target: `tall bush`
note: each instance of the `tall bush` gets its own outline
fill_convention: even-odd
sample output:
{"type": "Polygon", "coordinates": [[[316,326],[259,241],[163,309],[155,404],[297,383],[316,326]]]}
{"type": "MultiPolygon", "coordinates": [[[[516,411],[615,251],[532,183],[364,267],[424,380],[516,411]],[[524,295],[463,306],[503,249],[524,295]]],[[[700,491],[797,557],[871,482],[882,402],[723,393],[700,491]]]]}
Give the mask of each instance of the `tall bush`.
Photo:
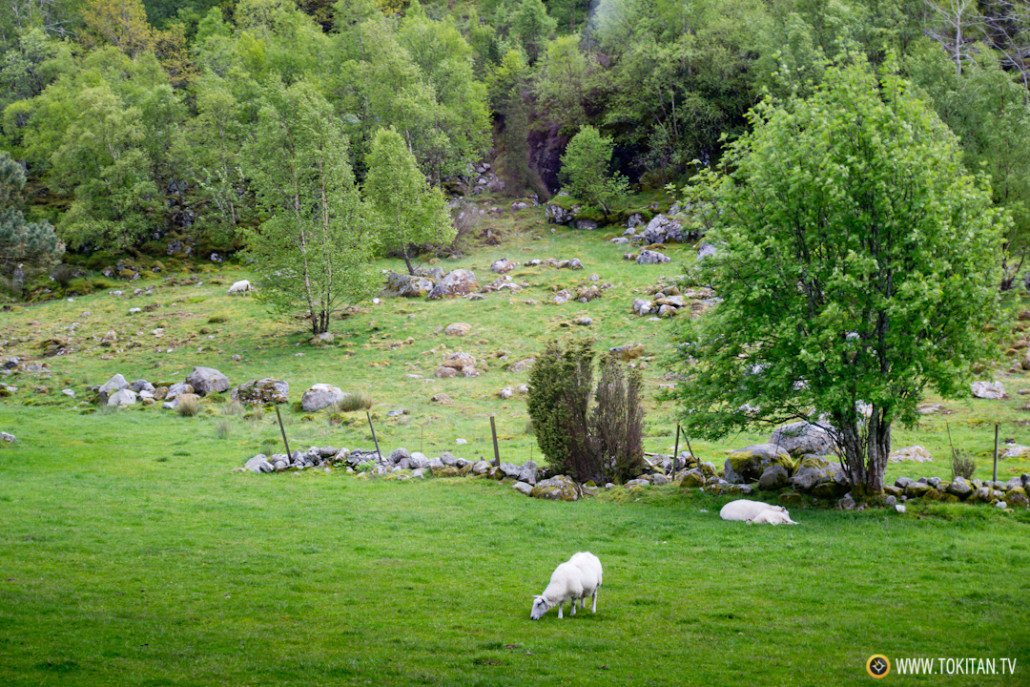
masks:
{"type": "Polygon", "coordinates": [[[563,349],[557,341],[551,341],[530,372],[528,410],[541,451],[556,471],[569,474],[581,481],[623,481],[639,475],[643,456],[642,441],[643,411],[640,402],[640,375],[635,371],[626,376],[615,357],[607,356],[601,361],[600,380],[595,391],[593,383],[593,367],[595,356],[591,342],[576,342],[563,349]],[[591,395],[595,397],[594,409],[590,410],[591,395]]]}

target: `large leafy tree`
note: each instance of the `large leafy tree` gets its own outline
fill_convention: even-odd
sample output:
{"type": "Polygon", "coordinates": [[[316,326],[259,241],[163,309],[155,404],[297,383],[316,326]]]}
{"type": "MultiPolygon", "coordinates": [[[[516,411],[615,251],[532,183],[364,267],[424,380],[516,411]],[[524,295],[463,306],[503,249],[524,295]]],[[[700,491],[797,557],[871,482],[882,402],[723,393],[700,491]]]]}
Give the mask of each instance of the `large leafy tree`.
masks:
{"type": "Polygon", "coordinates": [[[965,395],[971,366],[993,352],[983,327],[998,312],[997,263],[1006,216],[992,205],[988,181],[965,172],[957,139],[899,77],[886,70],[879,77],[862,59],[831,68],[811,97],[765,102],[751,112],[753,130],[728,147],[722,175],[708,174],[693,188],[694,200],[706,204],[719,254],[703,262],[702,273],[723,300],[713,312],[681,330],[679,368],[686,378],[674,390],[685,426],[700,436],[717,437],[755,423],[809,419],[827,427],[836,438],[856,494],[881,494],[893,423],[915,421],[917,401],[928,386],[944,396],[965,395]]]}
{"type": "Polygon", "coordinates": [[[399,252],[403,257],[410,275],[415,273],[411,260],[417,247],[433,244],[448,244],[454,239],[455,232],[443,193],[428,183],[400,134],[392,129],[379,129],[373,139],[367,158],[368,173],[364,185],[365,196],[372,209],[375,225],[384,250],[399,252]]]}
{"type": "Polygon", "coordinates": [[[263,277],[262,294],[277,311],[288,312],[299,305],[307,308],[313,334],[327,332],[333,313],[344,305],[357,303],[376,289],[371,262],[376,243],[349,164],[347,139],[327,102],[313,85],[302,81],[286,87],[274,83],[268,89],[255,136],[244,151],[245,169],[267,219],[247,236],[248,250],[263,277]]]}

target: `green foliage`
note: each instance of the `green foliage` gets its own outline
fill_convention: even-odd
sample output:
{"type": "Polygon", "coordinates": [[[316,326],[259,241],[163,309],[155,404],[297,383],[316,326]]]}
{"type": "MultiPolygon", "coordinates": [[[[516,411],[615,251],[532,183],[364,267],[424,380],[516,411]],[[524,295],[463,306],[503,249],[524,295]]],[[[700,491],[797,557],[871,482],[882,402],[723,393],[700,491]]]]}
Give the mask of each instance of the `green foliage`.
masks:
{"type": "Polygon", "coordinates": [[[30,27],[19,35],[17,45],[5,52],[0,59],[0,110],[14,102],[35,97],[59,76],[74,69],[69,44],[49,37],[40,27],[30,27]]]}
{"type": "Polygon", "coordinates": [[[613,480],[624,481],[639,476],[643,465],[643,411],[640,401],[641,378],[637,371],[630,372],[628,381],[617,359],[610,354],[603,358],[594,409],[589,411],[591,397],[595,395],[593,384],[593,364],[595,356],[591,341],[579,341],[564,348],[556,341],[550,341],[530,371],[527,407],[538,445],[555,471],[571,475],[580,481],[594,480],[597,484],[613,480]]]}
{"type": "Polygon", "coordinates": [[[609,173],[609,167],[612,156],[613,142],[611,138],[601,135],[596,128],[586,125],[569,142],[562,157],[562,165],[563,175],[568,179],[567,188],[572,195],[590,206],[602,210],[606,216],[622,208],[628,195],[628,182],[622,175],[609,173]]]}
{"type": "Polygon", "coordinates": [[[416,247],[434,244],[449,244],[455,233],[443,194],[440,189],[429,185],[400,134],[391,128],[378,130],[373,139],[367,159],[368,172],[364,186],[365,197],[370,206],[379,241],[385,250],[401,252],[410,274],[414,273],[411,258],[416,247]]]}
{"type": "Polygon", "coordinates": [[[753,27],[761,27],[765,17],[765,4],[756,0],[715,0],[687,3],[662,0],[613,0],[608,10],[597,15],[594,35],[602,52],[613,66],[598,76],[597,86],[608,94],[603,116],[604,126],[615,133],[619,146],[635,151],[635,164],[655,181],[666,182],[686,169],[696,159],[706,162],[717,160],[722,148],[721,137],[734,138],[745,130],[745,113],[757,99],[749,77],[756,56],[753,27]]]}
{"type": "MultiPolygon", "coordinates": [[[[975,63],[967,64],[960,75],[955,66],[937,46],[926,41],[912,51],[906,65],[910,77],[928,96],[939,116],[959,138],[966,166],[971,169],[982,169],[990,175],[994,202],[1007,209],[1013,220],[1006,237],[1007,249],[1014,255],[1025,256],[1030,247],[1030,103],[1026,87],[1006,72],[988,52],[975,63]]],[[[1011,286],[1023,261],[1016,265],[1007,264],[1003,287],[1011,286]]]]}
{"type": "Polygon", "coordinates": [[[886,70],[879,78],[863,60],[828,69],[824,83],[811,97],[764,102],[751,114],[754,130],[734,143],[727,152],[724,175],[704,174],[692,189],[692,200],[707,209],[715,228],[709,240],[721,243],[719,254],[704,261],[702,279],[724,300],[711,314],[682,328],[679,370],[690,377],[676,387],[682,420],[689,433],[710,438],[760,422],[781,422],[826,413],[834,425],[854,484],[873,493],[882,489],[892,423],[915,421],[917,403],[928,386],[944,396],[967,394],[971,366],[993,354],[991,339],[982,332],[998,313],[997,281],[998,232],[1006,227],[1006,215],[992,206],[988,182],[965,173],[956,139],[900,77],[886,70]]]}
{"type": "Polygon", "coordinates": [[[18,206],[25,183],[25,176],[21,166],[4,151],[0,151],[0,274],[9,274],[21,264],[30,269],[44,269],[55,263],[64,252],[64,246],[58,239],[52,226],[47,222],[30,223],[26,221],[18,206]]]}
{"type": "Polygon", "coordinates": [[[640,394],[643,380],[638,369],[631,370],[628,377],[614,354],[608,354],[601,359],[600,376],[596,391],[596,404],[591,417],[591,427],[596,446],[596,452],[601,458],[605,480],[624,482],[638,477],[643,471],[643,410],[640,394]]]}
{"type": "Polygon", "coordinates": [[[596,460],[591,444],[588,408],[592,387],[594,353],[591,341],[581,341],[564,348],[556,341],[550,341],[529,372],[527,409],[540,450],[556,472],[570,475],[582,481],[591,480],[599,481],[601,477],[600,461],[596,460]]]}
{"type": "Polygon", "coordinates": [[[299,304],[307,308],[313,334],[327,332],[332,314],[344,305],[358,302],[375,291],[371,260],[376,245],[349,163],[347,139],[330,107],[313,86],[303,81],[287,87],[275,84],[268,88],[255,137],[243,150],[247,173],[257,194],[258,204],[267,217],[260,227],[247,233],[248,251],[263,276],[261,295],[279,312],[290,312],[299,304]]]}
{"type": "Polygon", "coordinates": [[[551,120],[558,122],[571,131],[586,123],[586,114],[584,103],[591,73],[589,59],[579,50],[580,38],[576,35],[559,37],[549,42],[538,64],[537,77],[534,87],[541,106],[551,120]]]}

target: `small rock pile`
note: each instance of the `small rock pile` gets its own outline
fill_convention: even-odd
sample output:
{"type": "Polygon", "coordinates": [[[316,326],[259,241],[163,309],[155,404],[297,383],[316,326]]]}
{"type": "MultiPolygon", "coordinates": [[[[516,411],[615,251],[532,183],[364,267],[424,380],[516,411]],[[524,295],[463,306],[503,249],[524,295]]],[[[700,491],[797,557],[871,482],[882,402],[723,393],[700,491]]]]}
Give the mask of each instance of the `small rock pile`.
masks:
{"type": "Polygon", "coordinates": [[[97,401],[102,405],[122,407],[137,405],[153,405],[159,401],[164,401],[162,408],[174,410],[183,398],[204,396],[227,391],[230,385],[227,377],[216,369],[207,367],[196,366],[183,382],[155,384],[145,379],[138,379],[130,382],[120,373],[116,374],[103,384],[92,389],[97,395],[97,401]]]}
{"type": "Polygon", "coordinates": [[[465,377],[476,377],[486,370],[486,365],[480,362],[478,368],[476,358],[471,355],[461,351],[457,351],[446,355],[441,365],[436,368],[434,372],[434,377],[441,378],[448,378],[460,376],[465,377]]]}
{"type": "Polygon", "coordinates": [[[667,284],[662,280],[647,290],[651,298],[635,298],[632,305],[633,312],[641,316],[656,316],[660,318],[671,318],[683,312],[688,313],[691,317],[695,317],[709,310],[721,301],[710,288],[705,287],[689,288],[682,288],[675,284],[667,284]]]}

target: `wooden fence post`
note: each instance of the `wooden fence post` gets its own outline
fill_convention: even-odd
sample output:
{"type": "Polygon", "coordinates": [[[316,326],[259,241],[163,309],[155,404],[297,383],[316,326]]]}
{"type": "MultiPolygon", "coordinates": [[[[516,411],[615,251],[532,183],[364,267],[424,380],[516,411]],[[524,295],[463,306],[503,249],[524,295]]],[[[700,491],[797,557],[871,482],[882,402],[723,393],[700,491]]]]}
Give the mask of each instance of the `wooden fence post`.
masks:
{"type": "Polygon", "coordinates": [[[490,422],[492,437],[495,462],[495,467],[499,467],[500,463],[498,442],[495,425],[495,419],[492,414],[490,417],[490,422]]]}
{"type": "Polygon", "coordinates": [[[366,409],[366,415],[372,434],[373,439],[376,447],[377,454],[379,458],[379,462],[382,463],[382,456],[377,438],[371,418],[369,413],[366,409]]]}
{"type": "Polygon", "coordinates": [[[275,405],[275,409],[277,417],[285,447],[288,459],[292,461],[292,456],[285,431],[278,405],[275,405]]]}

